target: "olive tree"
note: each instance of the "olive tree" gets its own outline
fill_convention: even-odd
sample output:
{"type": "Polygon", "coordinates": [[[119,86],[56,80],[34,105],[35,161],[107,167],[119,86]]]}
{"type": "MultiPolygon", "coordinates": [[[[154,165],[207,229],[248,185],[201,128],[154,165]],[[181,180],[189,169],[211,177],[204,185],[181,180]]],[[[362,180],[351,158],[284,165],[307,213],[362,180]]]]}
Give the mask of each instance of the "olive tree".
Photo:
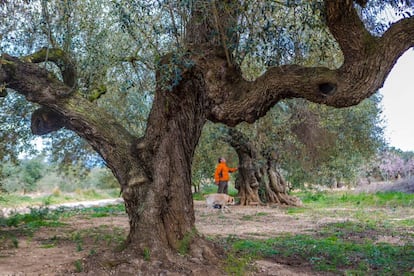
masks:
{"type": "MultiPolygon", "coordinates": [[[[382,85],[398,58],[414,44],[414,17],[409,13],[405,18],[394,23],[380,36],[375,36],[368,31],[359,13],[370,1],[315,1],[308,11],[319,15],[326,31],[330,32],[343,54],[343,63],[337,68],[289,64],[289,57],[280,66],[272,66],[272,57],[280,47],[288,47],[289,43],[273,46],[271,37],[279,31],[288,32],[285,28],[272,25],[271,10],[305,4],[297,1],[284,3],[277,1],[176,1],[84,1],[56,1],[63,4],[62,10],[46,1],[22,1],[22,7],[30,5],[34,20],[38,20],[36,13],[42,13],[40,27],[31,29],[32,34],[47,30],[39,40],[29,46],[29,40],[22,39],[20,46],[33,53],[26,55],[19,54],[20,48],[1,55],[0,80],[2,90],[12,90],[25,96],[26,100],[38,104],[39,108],[32,114],[31,129],[35,135],[48,134],[63,127],[74,132],[87,141],[101,156],[119,181],[130,225],[126,246],[133,254],[128,256],[142,256],[146,252],[166,263],[181,263],[170,270],[189,272],[176,250],[184,246],[189,260],[200,264],[216,264],[219,253],[211,242],[201,237],[195,230],[195,220],[191,190],[191,166],[194,152],[206,120],[234,126],[242,122],[253,122],[266,114],[269,109],[282,99],[299,98],[339,108],[355,105],[376,92],[382,85]],[[113,73],[123,66],[125,71],[142,78],[155,77],[156,83],[151,107],[144,132],[140,135],[108,109],[99,104],[99,97],[120,87],[111,85],[126,79],[127,75],[113,73]],[[265,56],[269,61],[265,72],[253,81],[244,79],[240,64],[250,56],[265,56]],[[144,77],[139,70],[143,63],[154,70],[144,77]],[[94,11],[80,15],[77,11],[94,5],[94,11]],[[148,65],[148,56],[156,58],[148,65]],[[88,24],[93,24],[97,28],[91,31],[88,24]],[[47,47],[36,51],[39,46],[47,47]]],[[[17,2],[2,1],[2,30],[10,45],[18,42],[6,35],[8,26],[16,17],[16,12],[6,9],[17,2]]]]}

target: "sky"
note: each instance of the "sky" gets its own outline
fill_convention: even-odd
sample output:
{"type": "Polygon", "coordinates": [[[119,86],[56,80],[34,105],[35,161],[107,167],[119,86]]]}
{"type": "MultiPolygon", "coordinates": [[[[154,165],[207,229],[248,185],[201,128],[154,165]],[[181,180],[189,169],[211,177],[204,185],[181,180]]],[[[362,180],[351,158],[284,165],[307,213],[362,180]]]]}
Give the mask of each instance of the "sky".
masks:
{"type": "Polygon", "coordinates": [[[384,118],[386,127],[385,130],[385,136],[389,143],[389,145],[404,151],[414,151],[414,47],[406,52],[399,59],[393,68],[380,91],[383,96],[382,102],[384,118]]]}

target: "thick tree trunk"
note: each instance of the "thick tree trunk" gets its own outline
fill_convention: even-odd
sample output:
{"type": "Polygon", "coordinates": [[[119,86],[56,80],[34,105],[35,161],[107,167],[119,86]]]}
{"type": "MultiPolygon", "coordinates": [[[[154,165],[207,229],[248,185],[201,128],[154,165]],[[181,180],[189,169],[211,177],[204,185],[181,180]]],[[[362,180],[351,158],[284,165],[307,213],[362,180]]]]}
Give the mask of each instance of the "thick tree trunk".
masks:
{"type": "Polygon", "coordinates": [[[288,194],[288,184],[279,172],[277,168],[277,162],[273,155],[269,155],[265,158],[267,159],[266,170],[268,177],[268,181],[265,182],[265,191],[266,201],[269,203],[274,203],[292,206],[302,206],[302,203],[299,198],[292,196],[288,194]]]}
{"type": "Polygon", "coordinates": [[[277,168],[277,162],[275,156],[271,154],[264,156],[260,155],[252,143],[240,132],[233,129],[229,131],[230,137],[229,142],[236,151],[239,158],[239,172],[235,185],[239,192],[240,201],[241,205],[248,205],[254,203],[265,204],[263,203],[274,204],[280,204],[294,206],[302,206],[301,200],[288,194],[288,184],[279,172],[277,168]]]}
{"type": "Polygon", "coordinates": [[[185,75],[179,86],[175,87],[172,91],[157,90],[145,137],[138,145],[137,153],[146,161],[148,168],[147,172],[149,181],[143,184],[125,188],[123,195],[131,227],[128,239],[129,246],[142,252],[148,250],[159,259],[165,256],[169,259],[173,258],[177,249],[185,250],[196,258],[212,258],[212,261],[217,261],[204,240],[200,239],[195,230],[195,220],[193,207],[191,177],[191,165],[195,148],[198,142],[206,117],[204,110],[205,102],[205,94],[202,75],[195,68],[185,75]]]}
{"type": "Polygon", "coordinates": [[[262,173],[257,165],[256,159],[257,161],[258,154],[256,150],[253,146],[242,133],[231,129],[229,131],[230,137],[228,141],[233,148],[235,149],[239,159],[239,165],[238,174],[235,183],[235,187],[238,191],[238,196],[240,199],[240,205],[248,205],[252,203],[262,203],[262,202],[259,196],[259,185],[262,178],[262,173]]]}

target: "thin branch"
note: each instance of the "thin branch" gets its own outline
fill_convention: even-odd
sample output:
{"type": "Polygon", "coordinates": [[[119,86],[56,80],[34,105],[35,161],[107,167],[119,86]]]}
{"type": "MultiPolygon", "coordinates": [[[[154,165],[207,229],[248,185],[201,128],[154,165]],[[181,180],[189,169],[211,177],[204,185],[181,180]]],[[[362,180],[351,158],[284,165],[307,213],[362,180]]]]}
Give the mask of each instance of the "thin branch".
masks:
{"type": "Polygon", "coordinates": [[[229,52],[227,46],[226,39],[226,35],[225,35],[221,25],[218,21],[218,13],[215,1],[212,2],[212,3],[215,26],[220,35],[221,40],[222,44],[225,54],[227,62],[228,67],[232,67],[232,64],[230,58],[229,52]]]}
{"type": "Polygon", "coordinates": [[[47,8],[47,1],[43,0],[41,3],[42,9],[42,14],[45,20],[47,27],[47,28],[48,29],[44,30],[47,35],[48,38],[51,46],[56,48],[57,46],[56,40],[53,38],[51,28],[50,19],[49,14],[47,8]]]}
{"type": "Polygon", "coordinates": [[[174,30],[174,35],[176,39],[177,47],[179,47],[180,43],[178,35],[178,31],[175,21],[175,19],[173,11],[172,5],[170,1],[168,1],[168,7],[172,22],[174,30]]]}

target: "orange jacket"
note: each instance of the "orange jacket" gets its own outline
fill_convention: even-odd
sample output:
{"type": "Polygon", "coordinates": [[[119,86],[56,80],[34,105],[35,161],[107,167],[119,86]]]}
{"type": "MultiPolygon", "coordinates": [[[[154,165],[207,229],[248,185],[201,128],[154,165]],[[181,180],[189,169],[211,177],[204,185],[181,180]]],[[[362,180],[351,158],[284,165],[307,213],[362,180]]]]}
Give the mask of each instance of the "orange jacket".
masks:
{"type": "Polygon", "coordinates": [[[214,176],[215,182],[225,181],[229,181],[229,172],[231,173],[237,171],[237,168],[229,168],[225,162],[222,162],[217,165],[214,176]]]}

